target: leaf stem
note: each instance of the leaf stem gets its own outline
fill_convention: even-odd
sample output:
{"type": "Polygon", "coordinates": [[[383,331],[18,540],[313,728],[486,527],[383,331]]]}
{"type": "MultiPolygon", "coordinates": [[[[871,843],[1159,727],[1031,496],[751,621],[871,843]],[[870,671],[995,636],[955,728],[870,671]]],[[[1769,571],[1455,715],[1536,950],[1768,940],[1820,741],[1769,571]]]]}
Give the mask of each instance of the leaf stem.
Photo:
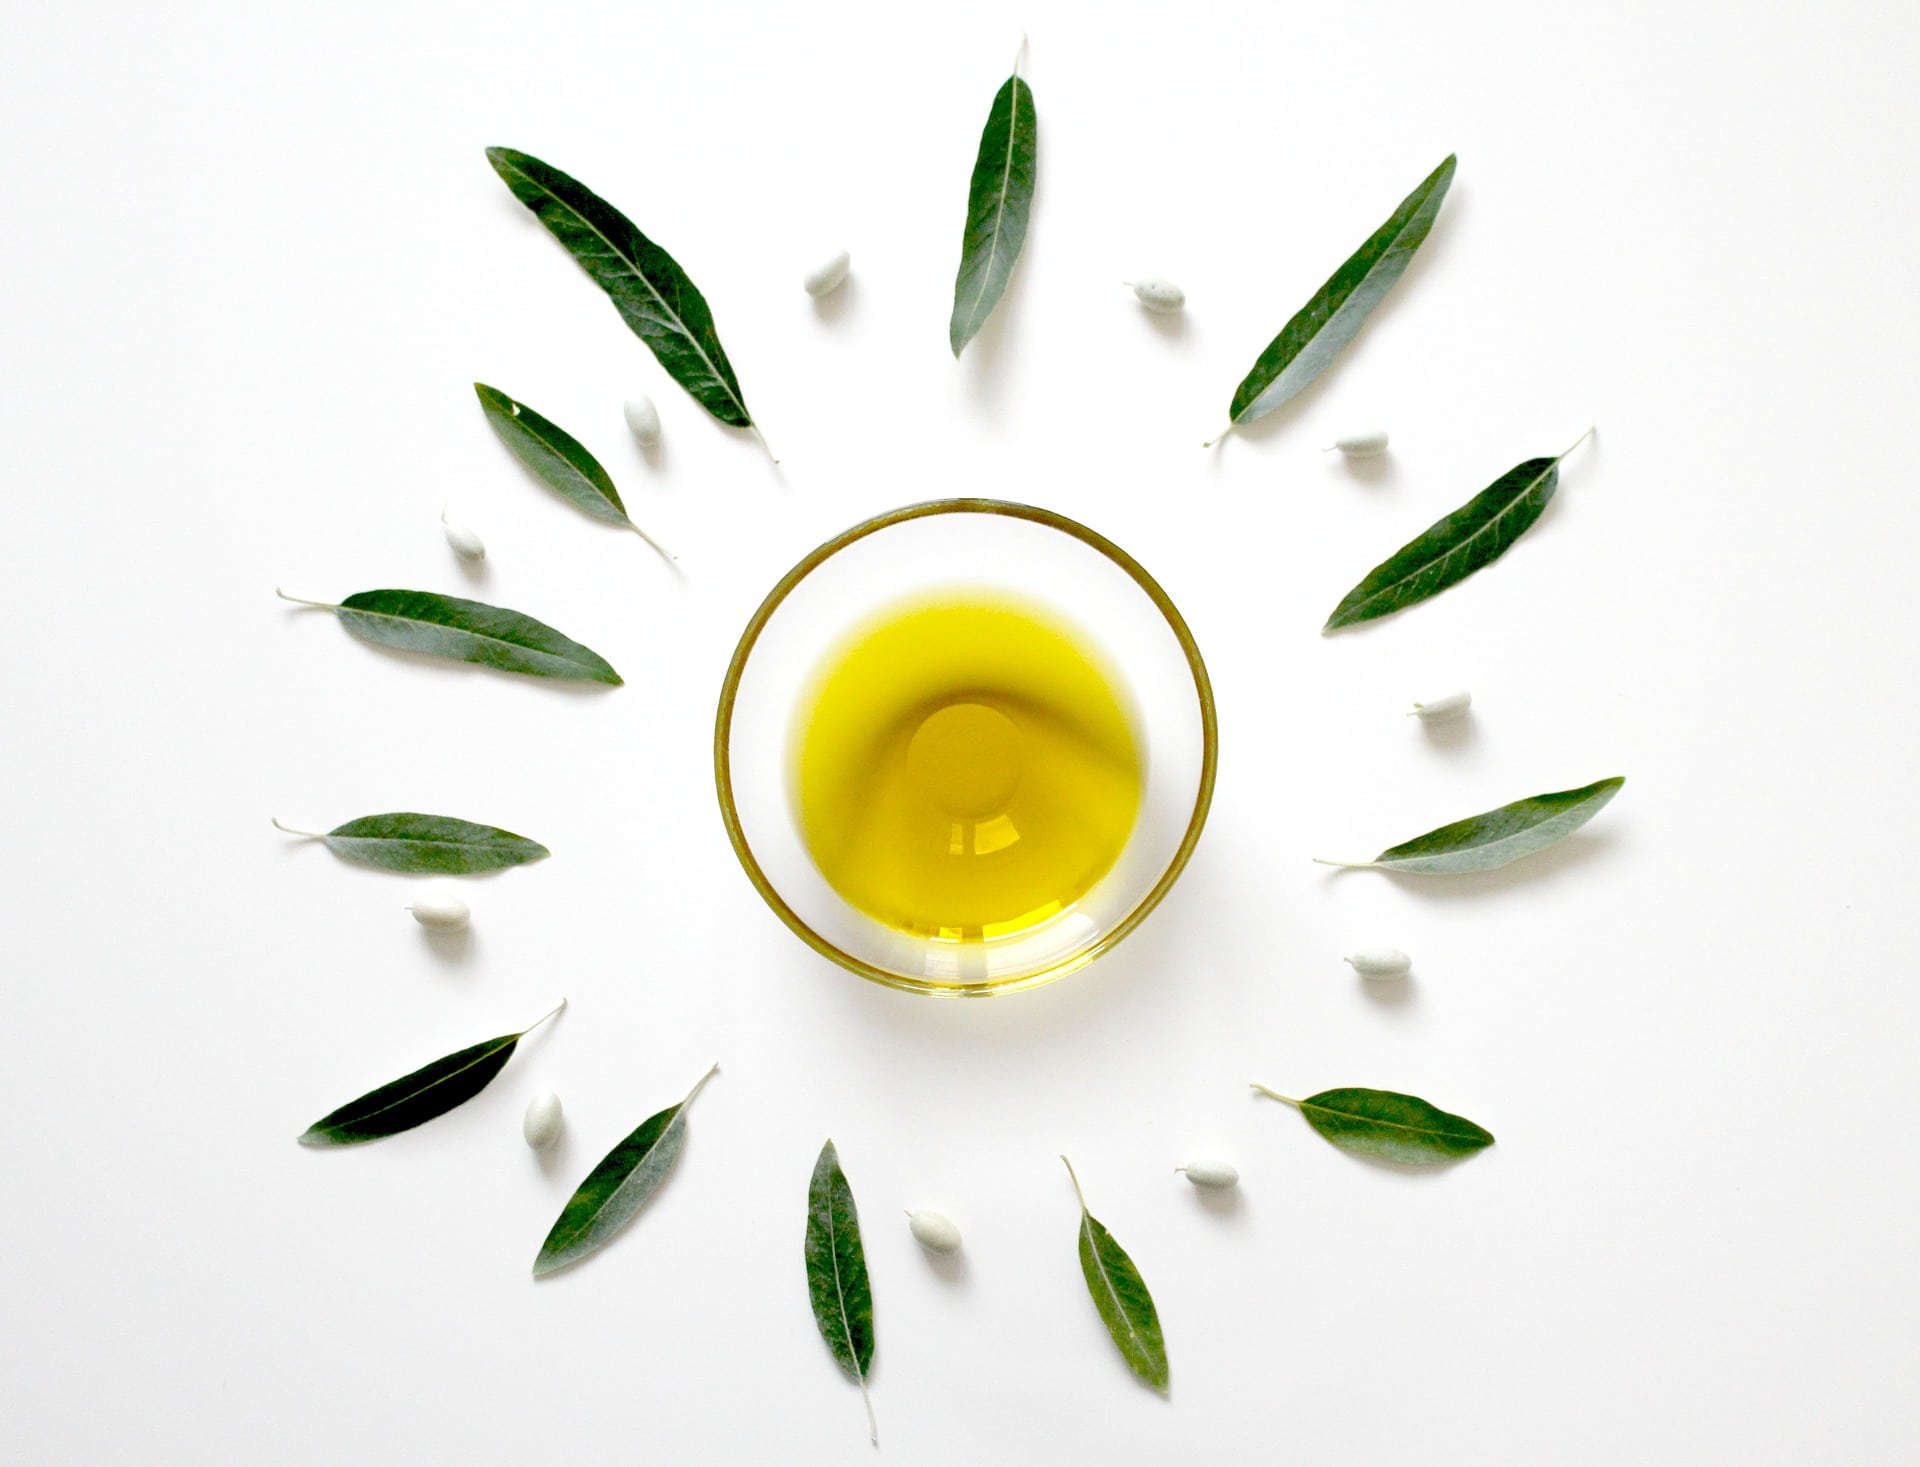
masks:
{"type": "Polygon", "coordinates": [[[680,1104],[679,1109],[683,1112],[692,1102],[713,1076],[718,1072],[719,1066],[717,1060],[709,1069],[693,1086],[680,1104]]]}
{"type": "Polygon", "coordinates": [[[566,1008],[569,1000],[563,998],[559,1004],[535,1021],[520,1033],[516,1038],[524,1038],[566,1008]]]}
{"type": "Polygon", "coordinates": [[[310,607],[322,609],[339,610],[340,606],[336,603],[329,603],[290,595],[277,586],[274,593],[283,600],[310,607]]]}
{"type": "Polygon", "coordinates": [[[870,1395],[868,1389],[866,1375],[863,1370],[858,1377],[864,1403],[869,1420],[870,1434],[870,1442],[875,1448],[878,1444],[877,1424],[870,1395]]]}
{"type": "Polygon", "coordinates": [[[1205,449],[1214,447],[1233,431],[1235,424],[1231,422],[1211,439],[1204,442],[1201,446],[1205,449]]]}
{"type": "Polygon", "coordinates": [[[1016,78],[1020,76],[1021,70],[1027,60],[1029,45],[1027,33],[1023,32],[1012,71],[1012,75],[1016,78]]]}
{"type": "Polygon", "coordinates": [[[1250,1088],[1268,1097],[1285,1103],[1299,1109],[1301,1108],[1301,1102],[1293,1098],[1280,1093],[1257,1082],[1250,1082],[1250,1088]]]}
{"type": "Polygon", "coordinates": [[[757,423],[749,422],[748,426],[754,435],[760,442],[763,448],[767,452],[771,462],[777,466],[780,462],[757,423]]]}
{"type": "Polygon", "coordinates": [[[678,561],[678,556],[629,518],[626,523],[642,540],[654,550],[669,561],[678,561]]]}
{"type": "Polygon", "coordinates": [[[1077,1199],[1084,1215],[1088,1213],[1087,1206],[1075,1173],[1068,1159],[1063,1153],[1060,1158],[1066,1166],[1073,1184],[1077,1199]]]}
{"type": "Polygon", "coordinates": [[[271,823],[281,831],[305,838],[320,839],[326,839],[326,833],[307,830],[286,825],[275,817],[270,817],[271,823]]]}
{"type": "Polygon", "coordinates": [[[1589,424],[1585,431],[1566,449],[1561,452],[1554,460],[1556,465],[1584,443],[1589,438],[1595,434],[1597,424],[1589,424]]]}
{"type": "Polygon", "coordinates": [[[1326,865],[1343,869],[1369,869],[1375,866],[1377,862],[1348,862],[1317,857],[1311,858],[1314,863],[1326,865]]]}

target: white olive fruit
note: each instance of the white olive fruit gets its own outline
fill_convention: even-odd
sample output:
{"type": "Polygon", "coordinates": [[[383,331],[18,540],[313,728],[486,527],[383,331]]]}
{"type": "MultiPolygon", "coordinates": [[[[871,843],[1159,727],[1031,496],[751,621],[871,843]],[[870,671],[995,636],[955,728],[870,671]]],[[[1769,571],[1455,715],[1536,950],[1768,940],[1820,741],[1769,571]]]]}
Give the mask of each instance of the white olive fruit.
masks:
{"type": "Polygon", "coordinates": [[[1430,700],[1415,702],[1409,712],[1427,723],[1437,723],[1459,718],[1467,712],[1471,704],[1471,694],[1465,690],[1458,690],[1430,700]]]}
{"type": "Polygon", "coordinates": [[[1214,1158],[1199,1158],[1176,1170],[1182,1172],[1194,1186],[1210,1190],[1219,1190],[1234,1187],[1240,1178],[1237,1169],[1230,1163],[1214,1158]]]}
{"type": "Polygon", "coordinates": [[[459,931],[468,927],[471,915],[470,908],[464,899],[446,888],[432,888],[418,897],[410,907],[415,920],[422,926],[435,931],[459,931]]]}
{"type": "Polygon", "coordinates": [[[957,1226],[943,1214],[936,1211],[922,1209],[908,1212],[910,1230],[917,1241],[931,1252],[946,1255],[956,1253],[961,1248],[961,1235],[957,1226]]]}
{"type": "Polygon", "coordinates": [[[563,1109],[559,1097],[549,1089],[535,1095],[528,1104],[523,1120],[523,1136],[528,1146],[536,1150],[544,1150],[552,1146],[559,1138],[563,1125],[563,1109]]]}
{"type": "Polygon", "coordinates": [[[1128,282],[1142,306],[1155,313],[1173,313],[1182,310],[1185,300],[1184,293],[1181,288],[1169,281],[1155,277],[1148,277],[1137,281],[1128,282]]]}
{"type": "Polygon", "coordinates": [[[848,277],[850,270],[850,253],[843,250],[807,274],[803,281],[804,288],[809,295],[816,298],[827,296],[839,288],[848,277]]]}
{"type": "Polygon", "coordinates": [[[661,436],[661,423],[657,409],[650,397],[643,394],[627,401],[623,408],[625,419],[636,440],[644,447],[650,447],[658,442],[661,436]]]}
{"type": "Polygon", "coordinates": [[[445,507],[440,518],[447,543],[460,558],[471,561],[483,560],[486,553],[484,542],[468,525],[450,518],[445,507]]]}
{"type": "Polygon", "coordinates": [[[1332,446],[1345,456],[1351,458],[1375,457],[1385,453],[1388,447],[1388,434],[1383,430],[1376,429],[1337,438],[1332,446]]]}
{"type": "Polygon", "coordinates": [[[1350,964],[1359,976],[1365,979],[1390,981],[1404,979],[1411,971],[1412,961],[1406,953],[1396,949],[1385,947],[1360,948],[1343,959],[1350,964]]]}

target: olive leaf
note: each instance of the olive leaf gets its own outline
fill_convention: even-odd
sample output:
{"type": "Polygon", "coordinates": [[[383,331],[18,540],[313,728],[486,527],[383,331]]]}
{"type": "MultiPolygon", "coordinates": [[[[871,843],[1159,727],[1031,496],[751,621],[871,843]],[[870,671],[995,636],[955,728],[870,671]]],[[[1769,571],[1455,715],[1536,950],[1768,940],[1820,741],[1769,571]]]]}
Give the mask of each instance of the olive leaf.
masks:
{"type": "Polygon", "coordinates": [[[649,546],[668,559],[678,558],[631,520],[607,471],[580,442],[538,412],[495,388],[475,382],[475,392],[500,438],[524,465],[550,487],[593,519],[633,529],[649,546]]]}
{"type": "Polygon", "coordinates": [[[1210,446],[1234,427],[1257,420],[1299,394],[1320,375],[1355,335],[1404,271],[1430,231],[1453,178],[1457,159],[1451,154],[1399,204],[1391,216],[1336,271],[1268,344],[1231,398],[1229,427],[1205,446],[1210,446]]]}
{"type": "Polygon", "coordinates": [[[844,1371],[859,1384],[868,1415],[871,1441],[877,1446],[877,1426],[867,1383],[875,1347],[872,1298],[853,1194],[840,1166],[833,1142],[829,1138],[819,1154],[809,1188],[805,1257],[812,1311],[821,1336],[844,1371]]]}
{"type": "Polygon", "coordinates": [[[1473,1122],[1440,1109],[1417,1097],[1389,1091],[1354,1087],[1331,1089],[1298,1101],[1255,1082],[1251,1089],[1295,1107],[1322,1136],[1344,1149],[1375,1158],[1404,1164],[1427,1165],[1459,1159],[1495,1143],[1493,1135],[1473,1122]]]}
{"type": "Polygon", "coordinates": [[[405,812],[394,812],[360,817],[325,832],[301,830],[273,819],[274,826],[290,834],[321,840],[339,857],[402,872],[459,875],[505,868],[543,859],[551,853],[542,844],[504,830],[451,817],[405,812]]]}
{"type": "Polygon", "coordinates": [[[418,1126],[457,1107],[483,1090],[508,1062],[520,1040],[565,1008],[566,1000],[522,1031],[492,1039],[443,1057],[339,1107],[317,1121],[297,1139],[305,1146],[347,1145],[386,1137],[418,1126]]]}
{"type": "Polygon", "coordinates": [[[352,634],[370,642],[527,675],[619,685],[624,680],[602,657],[555,629],[519,612],[466,599],[415,590],[384,589],[357,593],[336,604],[296,597],[276,589],[283,600],[332,611],[352,634]]]}
{"type": "Polygon", "coordinates": [[[678,1160],[686,1139],[685,1111],[718,1068],[717,1062],[699,1079],[682,1101],[653,1115],[621,1141],[593,1169],[577,1189],[550,1230],[533,1264],[533,1276],[541,1278],[584,1258],[609,1242],[656,1192],[678,1160]]]}
{"type": "Polygon", "coordinates": [[[982,134],[970,184],[966,225],[949,330],[950,348],[957,359],[1003,297],[1026,236],[1035,180],[1037,149],[1036,117],[1031,89],[1019,75],[1018,59],[1013,73],[995,96],[982,134]]]}
{"type": "Polygon", "coordinates": [[[1341,601],[1322,628],[1324,633],[1395,612],[1439,593],[1499,558],[1539,517],[1557,489],[1559,463],[1593,432],[1592,428],[1559,456],[1531,458],[1513,468],[1459,509],[1442,518],[1367,574],[1341,601]]]}
{"type": "Polygon", "coordinates": [[[1164,1396],[1169,1388],[1169,1365],[1161,1327],[1152,1297],[1131,1258],[1100,1222],[1091,1216],[1070,1162],[1063,1155],[1081,1210],[1078,1244],[1079,1257],[1086,1285],[1108,1333],[1135,1375],[1164,1396]]]}
{"type": "Polygon", "coordinates": [[[1610,777],[1583,787],[1529,797],[1441,827],[1384,851],[1370,862],[1345,862],[1314,858],[1317,863],[1353,869],[1379,869],[1425,874],[1458,874],[1496,869],[1553,844],[1584,825],[1615,796],[1624,783],[1624,777],[1610,777]]]}
{"type": "Polygon", "coordinates": [[[706,299],[674,259],[613,206],[573,178],[541,160],[510,148],[487,148],[487,159],[503,181],[605,292],[631,330],[647,344],[665,370],[716,419],[731,426],[757,429],[748,411],[737,378],[721,344],[706,299]]]}

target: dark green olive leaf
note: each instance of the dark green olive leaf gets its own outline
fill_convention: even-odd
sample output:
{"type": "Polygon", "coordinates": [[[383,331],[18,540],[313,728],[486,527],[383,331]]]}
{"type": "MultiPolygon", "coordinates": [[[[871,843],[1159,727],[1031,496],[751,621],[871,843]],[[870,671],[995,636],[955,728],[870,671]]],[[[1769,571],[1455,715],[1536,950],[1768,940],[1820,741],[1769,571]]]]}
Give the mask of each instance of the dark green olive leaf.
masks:
{"type": "Polygon", "coordinates": [[[950,348],[957,359],[1005,294],[1026,235],[1035,180],[1037,149],[1037,124],[1031,90],[1018,74],[1017,69],[995,96],[981,139],[969,189],[968,212],[950,322],[950,348]]]}
{"type": "Polygon", "coordinates": [[[487,148],[487,159],[509,188],[602,288],[633,332],[648,345],[664,369],[716,419],[731,426],[754,427],[737,379],[721,344],[706,300],[675,260],[610,204],[564,172],[536,158],[508,148],[487,148]]]}
{"type": "Polygon", "coordinates": [[[458,875],[501,869],[543,859],[551,853],[539,843],[504,830],[451,817],[405,812],[396,812],[356,818],[327,832],[304,831],[273,821],[276,827],[286,832],[323,841],[334,855],[400,872],[458,875]]]}
{"type": "Polygon", "coordinates": [[[578,440],[536,411],[495,388],[476,382],[474,388],[481,404],[501,439],[524,465],[550,487],[589,516],[604,523],[626,525],[631,521],[607,471],[578,440]]]}
{"type": "Polygon", "coordinates": [[[528,469],[568,501],[595,520],[632,529],[656,551],[670,559],[677,558],[630,518],[607,471],[577,439],[525,404],[488,385],[475,382],[475,392],[500,438],[528,469]]]}
{"type": "Polygon", "coordinates": [[[601,1160],[577,1189],[548,1234],[533,1265],[533,1276],[543,1277],[583,1259],[610,1241],[655,1193],[676,1164],[686,1139],[685,1111],[719,1067],[715,1064],[680,1102],[649,1117],[601,1160]]]}
{"type": "Polygon", "coordinates": [[[1384,851],[1370,862],[1343,862],[1314,858],[1318,863],[1356,869],[1379,869],[1424,874],[1462,874],[1499,868],[1551,845],[1584,825],[1614,797],[1624,783],[1624,777],[1611,777],[1583,787],[1529,797],[1438,828],[1384,851]]]}
{"type": "Polygon", "coordinates": [[[347,630],[370,642],[528,675],[620,685],[623,680],[603,658],[549,626],[519,612],[461,598],[413,590],[384,589],[357,593],[338,604],[307,600],[277,592],[285,600],[334,611],[347,630]]]}
{"type": "Polygon", "coordinates": [[[386,1137],[418,1126],[457,1107],[483,1090],[508,1062],[520,1040],[565,1008],[565,1001],[521,1032],[495,1038],[446,1056],[355,1099],[324,1116],[297,1139],[305,1146],[347,1145],[386,1137]]]}
{"type": "Polygon", "coordinates": [[[1532,458],[1511,469],[1461,508],[1442,518],[1374,569],[1343,598],[1323,627],[1324,633],[1395,612],[1439,593],[1499,558],[1540,517],[1558,486],[1558,466],[1577,443],[1557,456],[1532,458]]]}
{"type": "Polygon", "coordinates": [[[1369,1157],[1403,1164],[1428,1165],[1462,1158],[1495,1143],[1493,1135],[1473,1122],[1444,1111],[1419,1098],[1390,1091],[1353,1087],[1327,1090],[1299,1101],[1255,1083],[1254,1090],[1295,1107],[1322,1136],[1340,1147],[1369,1157]]]}
{"type": "Polygon", "coordinates": [[[1229,428],[1260,419],[1300,393],[1321,374],[1352,339],[1401,275],[1430,231],[1453,178],[1457,159],[1450,154],[1395,210],[1388,220],[1329,278],[1268,345],[1232,396],[1229,428]]]}
{"type": "Polygon", "coordinates": [[[830,1138],[821,1150],[810,1182],[805,1243],[806,1268],[814,1320],[826,1345],[843,1370],[859,1384],[868,1415],[871,1441],[877,1446],[877,1427],[867,1383],[875,1347],[872,1299],[854,1199],[830,1138]]]}
{"type": "Polygon", "coordinates": [[[1063,1156],[1081,1208],[1078,1248],[1085,1283],[1107,1331],[1129,1367],[1139,1379],[1163,1395],[1169,1390],[1169,1365],[1161,1327],[1152,1297],[1132,1260],[1102,1224],[1091,1216],[1070,1162],[1063,1156]]]}

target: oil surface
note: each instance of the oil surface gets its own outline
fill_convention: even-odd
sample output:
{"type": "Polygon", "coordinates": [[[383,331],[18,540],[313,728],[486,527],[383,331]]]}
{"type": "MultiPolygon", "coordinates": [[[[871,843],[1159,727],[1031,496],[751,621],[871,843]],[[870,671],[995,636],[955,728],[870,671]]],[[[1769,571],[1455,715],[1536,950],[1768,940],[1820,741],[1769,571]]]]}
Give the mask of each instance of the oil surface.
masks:
{"type": "Polygon", "coordinates": [[[1039,604],[996,590],[955,587],[917,595],[878,613],[825,655],[799,699],[792,739],[792,797],[802,838],[822,875],[847,901],[883,923],[923,936],[961,940],[1007,936],[1044,921],[1074,904],[1111,868],[1127,842],[1140,807],[1145,764],[1122,684],[1084,634],[1039,604]]]}

